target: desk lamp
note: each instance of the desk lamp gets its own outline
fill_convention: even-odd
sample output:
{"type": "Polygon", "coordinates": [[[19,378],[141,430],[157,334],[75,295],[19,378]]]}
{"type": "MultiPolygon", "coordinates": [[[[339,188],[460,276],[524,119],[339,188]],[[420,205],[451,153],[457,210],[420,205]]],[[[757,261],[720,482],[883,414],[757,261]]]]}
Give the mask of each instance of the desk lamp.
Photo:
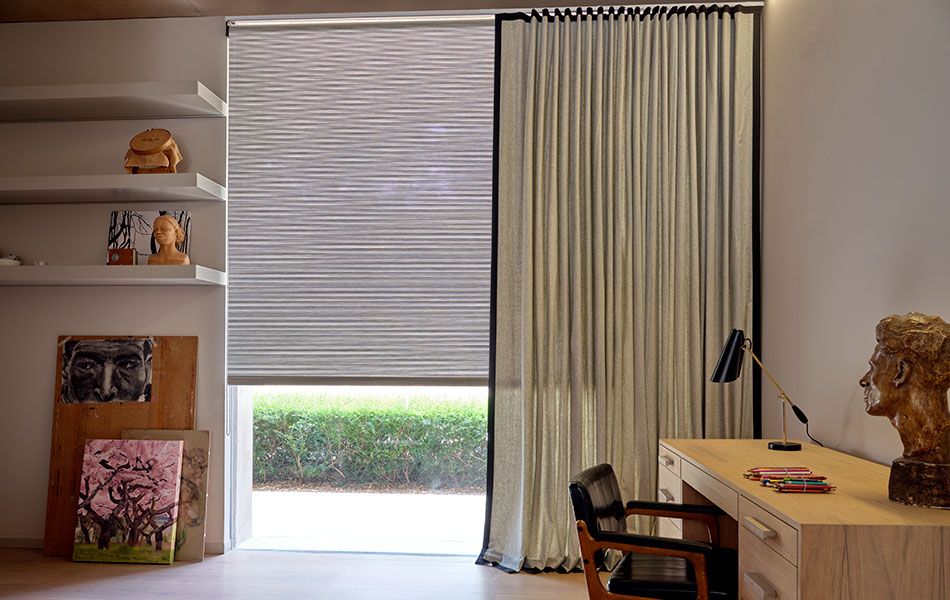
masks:
{"type": "Polygon", "coordinates": [[[767,444],[769,449],[783,451],[796,451],[801,450],[801,444],[797,442],[787,442],[786,437],[786,404],[791,407],[798,420],[806,426],[806,435],[820,446],[823,445],[808,434],[808,420],[803,411],[792,402],[751,349],[751,340],[745,338],[743,330],[733,329],[723,348],[721,355],[710,381],[718,383],[725,383],[734,381],[739,377],[743,358],[743,350],[749,353],[755,361],[771,380],[779,391],[778,397],[783,400],[783,441],[771,441],[767,444]]]}

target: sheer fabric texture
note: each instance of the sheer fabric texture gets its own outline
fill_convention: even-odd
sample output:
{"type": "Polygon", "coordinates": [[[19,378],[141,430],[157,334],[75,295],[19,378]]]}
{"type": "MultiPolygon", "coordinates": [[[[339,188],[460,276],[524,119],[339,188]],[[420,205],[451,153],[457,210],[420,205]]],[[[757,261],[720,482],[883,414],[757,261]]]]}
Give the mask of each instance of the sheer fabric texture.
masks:
{"type": "Polygon", "coordinates": [[[605,461],[616,467],[624,498],[655,498],[657,441],[661,437],[751,437],[753,429],[751,377],[726,386],[707,382],[725,338],[732,327],[752,328],[753,261],[753,13],[729,10],[649,10],[559,18],[534,14],[528,18],[502,18],[499,70],[497,277],[494,401],[494,472],[489,537],[480,559],[508,569],[572,569],[581,566],[567,489],[571,474],[605,461]]]}

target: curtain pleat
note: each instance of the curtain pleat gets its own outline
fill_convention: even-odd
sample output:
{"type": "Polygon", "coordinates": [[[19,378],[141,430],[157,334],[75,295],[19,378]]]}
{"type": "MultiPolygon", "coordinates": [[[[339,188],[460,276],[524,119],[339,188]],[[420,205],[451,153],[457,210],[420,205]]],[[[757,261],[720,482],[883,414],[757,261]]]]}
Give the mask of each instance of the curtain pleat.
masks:
{"type": "MultiPolygon", "coordinates": [[[[731,327],[752,328],[753,14],[737,10],[646,10],[577,14],[502,17],[498,81],[497,228],[493,489],[488,539],[480,559],[508,569],[575,569],[580,562],[567,487],[572,474],[602,461],[614,464],[626,498],[654,498],[659,437],[747,437],[752,435],[752,378],[726,386],[706,382],[731,327]]],[[[644,530],[652,524],[646,518],[632,525],[644,530]]]]}

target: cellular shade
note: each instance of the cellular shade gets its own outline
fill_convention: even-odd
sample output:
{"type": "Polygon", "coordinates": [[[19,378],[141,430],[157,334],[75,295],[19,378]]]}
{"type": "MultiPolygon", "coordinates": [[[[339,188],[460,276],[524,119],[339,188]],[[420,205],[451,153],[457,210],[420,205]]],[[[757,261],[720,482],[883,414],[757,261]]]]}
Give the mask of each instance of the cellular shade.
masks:
{"type": "Polygon", "coordinates": [[[228,377],[230,383],[331,383],[337,381],[381,382],[395,380],[471,383],[487,382],[490,278],[494,25],[429,24],[412,25],[235,27],[230,30],[228,277],[228,377]]]}

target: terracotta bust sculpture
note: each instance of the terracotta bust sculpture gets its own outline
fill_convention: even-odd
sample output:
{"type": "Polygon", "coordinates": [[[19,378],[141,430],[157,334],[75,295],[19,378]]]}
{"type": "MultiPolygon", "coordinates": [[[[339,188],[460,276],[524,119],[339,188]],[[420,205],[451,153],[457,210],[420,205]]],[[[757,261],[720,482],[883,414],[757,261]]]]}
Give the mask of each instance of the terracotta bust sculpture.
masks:
{"type": "Polygon", "coordinates": [[[160,249],[157,253],[149,256],[148,265],[187,265],[191,263],[187,254],[180,252],[175,245],[184,241],[185,233],[179,223],[171,216],[166,214],[157,216],[153,223],[153,236],[160,249]]]}
{"type": "Polygon", "coordinates": [[[904,447],[903,456],[893,461],[888,495],[894,500],[916,505],[950,507],[950,413],[947,394],[950,383],[950,325],[938,317],[910,313],[902,316],[892,315],[881,320],[876,329],[877,346],[870,360],[870,369],[859,381],[865,392],[866,411],[871,415],[887,417],[898,432],[904,447]]]}

